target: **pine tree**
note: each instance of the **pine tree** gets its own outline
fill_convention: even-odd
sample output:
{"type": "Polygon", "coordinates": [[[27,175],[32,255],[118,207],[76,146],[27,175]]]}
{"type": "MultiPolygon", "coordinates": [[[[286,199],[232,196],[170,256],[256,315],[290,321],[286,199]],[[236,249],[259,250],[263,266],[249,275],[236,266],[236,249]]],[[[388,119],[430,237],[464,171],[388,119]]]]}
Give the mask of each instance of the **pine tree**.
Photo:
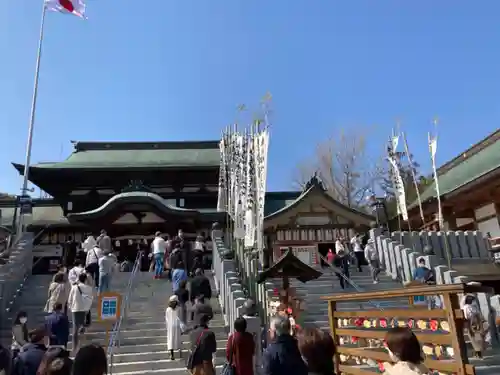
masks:
{"type": "MultiPolygon", "coordinates": [[[[413,181],[412,170],[415,175],[418,182],[421,177],[420,173],[420,166],[414,159],[413,155],[411,153],[409,159],[408,158],[405,152],[397,152],[392,155],[395,157],[398,167],[406,192],[414,190],[414,183],[413,181]],[[412,161],[411,166],[409,160],[412,161]]],[[[393,184],[393,173],[392,168],[388,165],[386,173],[381,182],[381,188],[388,198],[393,198],[395,195],[393,184]]]]}

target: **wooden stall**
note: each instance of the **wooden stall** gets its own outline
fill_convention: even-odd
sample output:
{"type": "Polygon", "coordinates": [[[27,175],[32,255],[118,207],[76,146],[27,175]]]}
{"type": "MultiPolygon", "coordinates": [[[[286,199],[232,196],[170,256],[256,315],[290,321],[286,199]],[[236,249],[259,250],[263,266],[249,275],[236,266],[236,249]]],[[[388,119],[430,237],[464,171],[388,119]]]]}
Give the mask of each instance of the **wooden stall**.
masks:
{"type": "Polygon", "coordinates": [[[437,371],[442,374],[475,375],[474,366],[469,364],[463,333],[464,316],[459,303],[459,295],[470,293],[492,293],[491,288],[461,284],[435,285],[385,291],[334,295],[322,298],[328,302],[331,333],[337,346],[335,357],[335,373],[342,373],[348,375],[371,375],[384,370],[384,363],[392,363],[385,347],[384,340],[388,327],[408,327],[412,329],[422,346],[426,366],[433,372],[437,371]],[[436,296],[442,296],[445,308],[429,310],[420,308],[399,309],[344,311],[338,311],[337,302],[355,302],[385,300],[406,298],[410,299],[414,296],[436,296]]]}

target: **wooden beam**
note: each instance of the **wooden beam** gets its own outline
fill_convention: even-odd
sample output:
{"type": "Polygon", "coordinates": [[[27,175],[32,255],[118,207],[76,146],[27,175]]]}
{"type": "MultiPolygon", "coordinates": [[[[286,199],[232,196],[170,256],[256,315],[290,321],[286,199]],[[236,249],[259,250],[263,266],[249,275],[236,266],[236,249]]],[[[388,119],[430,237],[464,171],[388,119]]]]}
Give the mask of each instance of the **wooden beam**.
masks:
{"type": "Polygon", "coordinates": [[[443,220],[447,223],[448,227],[446,228],[441,228],[441,230],[444,230],[453,231],[457,229],[457,221],[452,208],[450,207],[444,207],[443,210],[443,220]]]}

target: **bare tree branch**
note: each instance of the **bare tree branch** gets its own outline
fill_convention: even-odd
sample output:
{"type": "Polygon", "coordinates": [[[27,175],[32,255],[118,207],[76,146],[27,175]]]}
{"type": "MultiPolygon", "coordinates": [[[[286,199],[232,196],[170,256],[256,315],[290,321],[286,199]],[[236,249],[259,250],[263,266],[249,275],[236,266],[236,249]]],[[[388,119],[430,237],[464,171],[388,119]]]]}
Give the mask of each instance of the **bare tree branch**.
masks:
{"type": "Polygon", "coordinates": [[[382,157],[377,158],[368,154],[366,147],[366,140],[369,133],[368,129],[351,129],[347,132],[342,130],[335,136],[317,145],[315,157],[311,160],[301,164],[296,168],[294,181],[296,186],[303,187],[316,172],[326,188],[332,196],[340,202],[350,207],[360,207],[364,205],[367,197],[375,190],[383,176],[384,169],[382,157]]]}
{"type": "Polygon", "coordinates": [[[292,183],[293,187],[302,190],[304,189],[307,183],[311,178],[317,171],[314,163],[310,161],[304,161],[297,165],[293,174],[292,179],[292,183]]]}

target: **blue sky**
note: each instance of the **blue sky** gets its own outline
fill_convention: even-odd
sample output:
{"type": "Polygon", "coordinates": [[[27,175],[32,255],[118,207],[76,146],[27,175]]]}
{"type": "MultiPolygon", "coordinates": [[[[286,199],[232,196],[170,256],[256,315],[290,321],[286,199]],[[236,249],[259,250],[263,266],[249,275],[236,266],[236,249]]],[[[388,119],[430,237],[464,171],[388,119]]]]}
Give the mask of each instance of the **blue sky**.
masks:
{"type": "MultiPolygon", "coordinates": [[[[401,121],[416,159],[428,169],[427,131],[432,130],[432,117],[440,117],[438,162],[443,163],[499,127],[500,67],[500,2],[496,0],[474,2],[463,0],[418,1],[374,0],[345,1],[264,0],[147,0],[88,0],[88,22],[71,16],[52,13],[47,15],[32,161],[61,160],[71,152],[70,140],[177,140],[218,138],[223,127],[235,120],[237,104],[256,105],[267,90],[273,94],[273,121],[268,179],[269,190],[291,189],[294,165],[313,153],[316,144],[342,128],[375,127],[370,144],[373,150],[381,149],[397,119],[401,121]]],[[[0,114],[0,191],[18,193],[21,180],[10,161],[24,162],[24,157],[42,0],[1,0],[0,5],[0,114]]]]}

